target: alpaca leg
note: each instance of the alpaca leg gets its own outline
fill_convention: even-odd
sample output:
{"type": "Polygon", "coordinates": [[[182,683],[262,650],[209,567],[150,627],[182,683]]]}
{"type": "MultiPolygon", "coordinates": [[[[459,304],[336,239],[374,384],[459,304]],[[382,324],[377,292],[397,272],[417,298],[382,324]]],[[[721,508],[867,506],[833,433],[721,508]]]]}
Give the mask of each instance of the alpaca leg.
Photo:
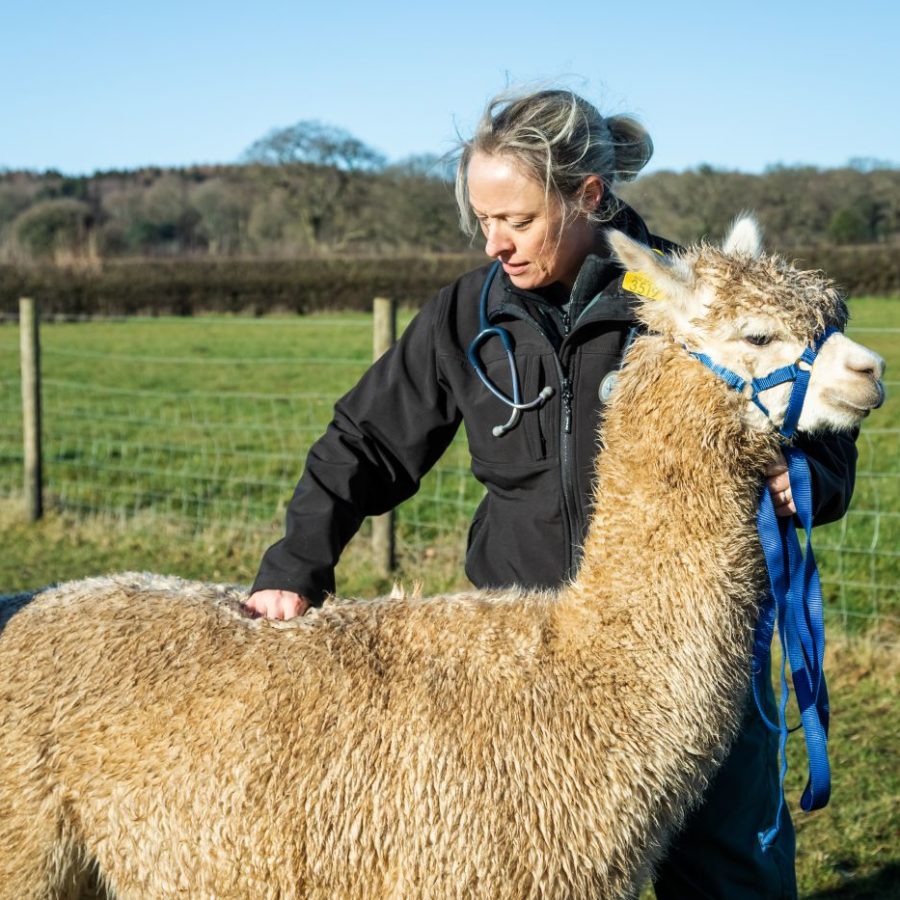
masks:
{"type": "Polygon", "coordinates": [[[32,791],[32,786],[22,782],[19,773],[13,770],[10,757],[4,752],[0,757],[0,899],[51,897],[50,884],[50,867],[53,854],[53,839],[42,826],[40,805],[29,802],[28,794],[32,791]]]}
{"type": "Polygon", "coordinates": [[[42,815],[39,809],[27,809],[24,803],[11,804],[8,797],[0,796],[0,899],[5,900],[36,900],[40,898],[61,898],[69,896],[75,886],[74,881],[61,876],[66,868],[65,849],[60,847],[53,827],[42,815]]]}
{"type": "Polygon", "coordinates": [[[78,900],[106,896],[91,886],[96,884],[90,862],[79,850],[66,824],[61,805],[41,780],[40,768],[35,765],[27,767],[20,764],[26,753],[12,753],[0,755],[0,900],[78,900]]]}
{"type": "Polygon", "coordinates": [[[93,866],[88,862],[67,842],[59,840],[57,828],[50,822],[33,818],[9,816],[0,801],[0,900],[107,900],[111,896],[101,885],[93,866]]]}

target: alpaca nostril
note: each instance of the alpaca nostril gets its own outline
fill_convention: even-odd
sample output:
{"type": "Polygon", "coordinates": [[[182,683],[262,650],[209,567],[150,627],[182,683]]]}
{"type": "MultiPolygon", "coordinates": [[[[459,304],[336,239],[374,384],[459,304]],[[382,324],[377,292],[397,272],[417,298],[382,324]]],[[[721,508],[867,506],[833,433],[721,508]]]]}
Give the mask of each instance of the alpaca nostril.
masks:
{"type": "Polygon", "coordinates": [[[848,368],[852,371],[859,374],[871,377],[876,380],[881,380],[884,374],[885,364],[881,358],[874,355],[868,356],[869,355],[848,361],[848,368]]]}

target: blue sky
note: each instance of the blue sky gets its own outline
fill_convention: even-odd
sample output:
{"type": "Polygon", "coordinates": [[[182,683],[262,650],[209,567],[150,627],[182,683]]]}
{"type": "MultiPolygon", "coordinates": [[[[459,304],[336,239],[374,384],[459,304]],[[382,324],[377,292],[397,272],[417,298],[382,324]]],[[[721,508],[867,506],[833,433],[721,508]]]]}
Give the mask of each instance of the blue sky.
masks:
{"type": "Polygon", "coordinates": [[[464,0],[446,4],[305,0],[293,2],[140,2],[3,0],[0,44],[0,168],[54,169],[83,174],[100,169],[235,161],[247,146],[272,128],[312,118],[343,127],[392,158],[450,149],[457,129],[468,134],[486,100],[508,83],[562,84],[578,90],[608,112],[633,112],[647,125],[658,149],[649,169],[682,169],[704,163],[752,172],[771,164],[841,165],[856,156],[900,162],[900,119],[898,115],[900,7],[892,2],[754,2],[555,2],[464,0]]]}

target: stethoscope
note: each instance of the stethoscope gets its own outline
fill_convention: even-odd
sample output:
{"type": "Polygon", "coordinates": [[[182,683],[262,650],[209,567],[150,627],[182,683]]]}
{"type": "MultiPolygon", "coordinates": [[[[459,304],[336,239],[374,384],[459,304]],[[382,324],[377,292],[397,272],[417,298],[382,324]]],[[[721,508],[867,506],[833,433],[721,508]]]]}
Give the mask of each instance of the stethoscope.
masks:
{"type": "Polygon", "coordinates": [[[501,437],[516,427],[521,417],[521,412],[540,408],[554,393],[554,389],[549,386],[544,387],[536,398],[529,402],[522,402],[520,383],[514,359],[512,335],[505,328],[490,325],[487,314],[488,293],[501,264],[498,259],[490,268],[481,291],[480,300],[480,331],[470,344],[466,354],[473,369],[487,389],[502,402],[511,407],[512,411],[508,422],[492,427],[493,437],[501,437]],[[499,338],[505,350],[509,366],[512,388],[512,399],[499,389],[489,378],[481,363],[478,353],[482,345],[494,335],[499,338]]]}

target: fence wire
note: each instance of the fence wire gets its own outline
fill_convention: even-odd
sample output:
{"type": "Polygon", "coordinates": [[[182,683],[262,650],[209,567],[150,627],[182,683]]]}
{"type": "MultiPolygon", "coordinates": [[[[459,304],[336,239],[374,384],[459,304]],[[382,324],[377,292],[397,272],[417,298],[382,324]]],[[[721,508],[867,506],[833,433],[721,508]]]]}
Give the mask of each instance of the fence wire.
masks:
{"type": "MultiPolygon", "coordinates": [[[[204,530],[214,523],[276,535],[308,449],[330,421],[334,401],[366,370],[371,354],[371,316],[345,316],[280,320],[141,320],[45,325],[42,333],[45,496],[47,506],[85,516],[162,517],[188,530],[204,530]]],[[[851,631],[883,625],[895,641],[900,624],[900,449],[900,407],[894,396],[900,382],[888,382],[888,404],[860,434],[856,493],[849,514],[838,523],[816,530],[816,544],[829,616],[851,631]]],[[[471,475],[465,437],[462,432],[413,498],[398,509],[398,549],[419,566],[434,557],[460,565],[468,524],[483,490],[471,475]]],[[[0,497],[13,498],[22,495],[22,447],[18,331],[9,326],[0,328],[0,497]]]]}

